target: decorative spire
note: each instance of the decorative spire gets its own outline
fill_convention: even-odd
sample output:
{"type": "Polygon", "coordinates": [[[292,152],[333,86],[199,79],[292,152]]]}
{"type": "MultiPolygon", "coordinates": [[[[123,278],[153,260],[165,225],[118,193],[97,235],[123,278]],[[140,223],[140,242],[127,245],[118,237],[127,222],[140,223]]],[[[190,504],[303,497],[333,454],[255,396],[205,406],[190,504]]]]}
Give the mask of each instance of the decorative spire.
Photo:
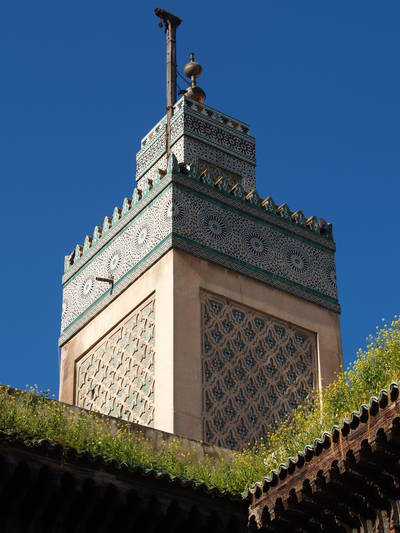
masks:
{"type": "Polygon", "coordinates": [[[190,54],[190,60],[184,68],[184,72],[187,77],[191,78],[191,86],[185,91],[185,96],[193,100],[203,103],[206,97],[205,93],[201,87],[197,86],[197,78],[201,75],[202,71],[202,67],[199,63],[194,60],[194,54],[192,51],[190,54]]]}

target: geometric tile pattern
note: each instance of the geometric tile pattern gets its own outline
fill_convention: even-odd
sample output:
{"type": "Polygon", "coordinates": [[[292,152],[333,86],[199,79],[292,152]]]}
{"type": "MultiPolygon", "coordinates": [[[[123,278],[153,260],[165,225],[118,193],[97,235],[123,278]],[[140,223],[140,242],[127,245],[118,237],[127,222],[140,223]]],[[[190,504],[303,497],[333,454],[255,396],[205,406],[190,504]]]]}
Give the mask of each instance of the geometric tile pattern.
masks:
{"type": "Polygon", "coordinates": [[[202,326],[203,438],[206,443],[233,449],[240,449],[266,435],[267,431],[283,421],[292,410],[302,403],[316,384],[316,336],[312,333],[222,297],[201,291],[202,326]]]}
{"type": "Polygon", "coordinates": [[[152,202],[119,233],[90,261],[70,279],[64,287],[63,296],[62,323],[62,331],[69,326],[83,313],[105,294],[110,291],[110,286],[106,283],[98,281],[96,277],[109,278],[112,274],[115,286],[123,279],[130,269],[139,263],[150,253],[170,234],[172,229],[171,197],[172,195],[170,188],[152,202]]]}
{"type": "Polygon", "coordinates": [[[255,161],[255,142],[251,137],[242,133],[232,131],[225,128],[221,125],[212,120],[207,119],[197,114],[186,112],[184,118],[184,129],[185,133],[193,134],[199,138],[218,146],[230,153],[237,155],[249,161],[255,161]]]}
{"type": "MultiPolygon", "coordinates": [[[[290,283],[298,291],[308,290],[311,297],[325,297],[335,300],[337,296],[334,256],[333,252],[281,230],[256,218],[251,218],[240,210],[233,210],[220,203],[186,190],[182,190],[172,182],[172,188],[168,187],[120,232],[65,284],[63,293],[62,332],[109,290],[109,286],[103,282],[96,281],[96,277],[108,277],[113,274],[115,285],[133,268],[156,249],[165,238],[172,233],[177,237],[183,237],[186,243],[196,243],[212,253],[222,254],[236,271],[242,264],[269,274],[274,281],[278,280],[290,288],[290,283]]],[[[190,185],[190,177],[184,180],[190,185]]]]}
{"type": "Polygon", "coordinates": [[[265,224],[244,217],[242,213],[235,212],[215,203],[186,191],[174,189],[173,196],[174,210],[173,229],[175,233],[232,258],[237,262],[242,262],[269,272],[273,275],[303,286],[333,298],[337,297],[335,274],[334,254],[305,242],[265,224]]]}
{"type": "Polygon", "coordinates": [[[244,159],[234,156],[206,143],[202,140],[185,135],[183,138],[183,161],[191,163],[197,163],[199,168],[206,167],[205,162],[210,164],[206,166],[211,170],[211,175],[215,175],[212,168],[217,166],[219,170],[218,175],[225,175],[229,178],[233,173],[240,177],[240,182],[244,189],[249,191],[255,188],[255,168],[253,164],[244,159]]]}
{"type": "MultiPolygon", "coordinates": [[[[174,105],[174,113],[171,124],[171,146],[179,162],[184,161],[189,164],[196,163],[201,159],[211,164],[241,177],[242,185],[249,190],[255,188],[255,139],[250,135],[248,126],[217,111],[203,104],[196,103],[183,97],[174,105]]],[[[144,178],[151,178],[158,169],[166,167],[165,119],[162,119],[145,138],[142,142],[142,146],[137,155],[136,175],[139,187],[144,178]]]]}
{"type": "MultiPolygon", "coordinates": [[[[165,125],[163,130],[143,149],[137,153],[136,172],[136,179],[140,185],[140,180],[144,175],[148,176],[148,171],[152,168],[155,170],[166,167],[166,152],[165,125]],[[163,157],[162,162],[161,161],[160,157],[163,157]]],[[[171,126],[171,141],[174,145],[174,152],[179,161],[183,161],[184,155],[182,151],[178,152],[176,150],[176,144],[182,136],[184,120],[183,109],[173,118],[171,126]]]]}
{"type": "Polygon", "coordinates": [[[76,364],[76,405],[93,411],[149,426],[154,426],[154,366],[155,316],[155,300],[153,296],[134,311],[118,325],[106,338],[101,340],[93,349],[76,364]]]}
{"type": "MultiPolygon", "coordinates": [[[[125,224],[122,219],[110,241],[106,235],[87,252],[89,259],[84,254],[69,271],[63,289],[62,321],[61,328],[61,344],[88,320],[99,307],[103,299],[112,297],[109,284],[96,280],[96,277],[114,277],[113,294],[117,295],[122,286],[126,287],[135,277],[137,272],[141,273],[173,246],[274,286],[333,310],[338,310],[333,242],[313,231],[281,216],[273,215],[276,224],[254,215],[248,200],[239,202],[231,195],[223,194],[212,186],[204,184],[200,180],[171,171],[160,184],[148,193],[145,207],[136,214],[134,209],[125,214],[125,224]]],[[[260,216],[265,211],[259,206],[260,216]]]]}

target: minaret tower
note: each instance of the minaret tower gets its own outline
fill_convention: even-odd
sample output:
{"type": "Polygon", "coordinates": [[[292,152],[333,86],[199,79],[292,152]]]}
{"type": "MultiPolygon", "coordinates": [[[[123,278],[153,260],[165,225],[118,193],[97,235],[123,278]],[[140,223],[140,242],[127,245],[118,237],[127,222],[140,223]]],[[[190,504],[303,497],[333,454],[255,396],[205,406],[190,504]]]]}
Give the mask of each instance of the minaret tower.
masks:
{"type": "Polygon", "coordinates": [[[255,189],[255,142],[247,124],[205,104],[205,93],[196,83],[202,69],[192,53],[184,72],[191,81],[183,96],[176,102],[176,29],[182,20],[160,8],[155,11],[167,33],[167,113],[142,140],[137,157],[137,187],[94,232],[65,259],[61,337],[60,400],[96,411],[224,447],[239,448],[267,433],[267,429],[281,422],[293,408],[304,401],[311,390],[331,380],[342,361],[332,226],[313,216],[306,218],[300,210],[292,211],[286,204],[276,205],[270,196],[262,200],[255,189]]]}

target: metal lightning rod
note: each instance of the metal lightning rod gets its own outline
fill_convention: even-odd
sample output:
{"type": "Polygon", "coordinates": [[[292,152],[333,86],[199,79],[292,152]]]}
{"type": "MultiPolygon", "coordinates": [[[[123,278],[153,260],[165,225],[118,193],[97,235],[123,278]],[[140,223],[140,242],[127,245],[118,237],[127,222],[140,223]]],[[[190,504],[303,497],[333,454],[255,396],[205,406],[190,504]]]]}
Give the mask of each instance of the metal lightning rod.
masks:
{"type": "Polygon", "coordinates": [[[171,152],[171,122],[173,114],[173,107],[176,102],[177,69],[176,58],[176,28],[181,24],[182,20],[178,17],[161,8],[156,7],[154,11],[156,16],[160,18],[159,27],[164,27],[166,34],[167,53],[166,56],[166,79],[167,83],[166,100],[167,123],[166,126],[166,138],[167,160],[169,159],[171,152]]]}

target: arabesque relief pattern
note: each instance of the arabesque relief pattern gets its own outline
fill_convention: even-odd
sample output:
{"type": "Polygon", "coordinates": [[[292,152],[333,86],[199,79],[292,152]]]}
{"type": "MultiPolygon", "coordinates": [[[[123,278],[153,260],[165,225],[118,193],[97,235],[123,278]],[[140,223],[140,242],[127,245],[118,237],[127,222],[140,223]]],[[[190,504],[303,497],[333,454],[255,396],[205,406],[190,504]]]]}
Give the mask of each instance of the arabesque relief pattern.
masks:
{"type": "Polygon", "coordinates": [[[186,244],[195,243],[211,253],[225,256],[234,271],[242,265],[249,266],[285,282],[289,293],[292,286],[306,293],[309,299],[318,303],[325,298],[337,299],[337,293],[334,254],[330,251],[315,245],[254,218],[250,219],[244,212],[230,210],[224,205],[175,187],[173,192],[168,188],[150,204],[89,262],[71,278],[64,287],[61,332],[69,327],[109,291],[109,286],[95,278],[113,275],[115,286],[145,258],[156,250],[172,231],[176,237],[184,238],[186,244]]]}
{"type": "Polygon", "coordinates": [[[109,289],[108,284],[97,281],[96,277],[102,277],[107,278],[112,275],[116,284],[134,267],[159,245],[171,232],[172,226],[171,191],[167,190],[161,197],[157,198],[141,213],[119,234],[115,237],[109,245],[100,250],[99,254],[71,279],[69,283],[64,287],[61,328],[62,332],[76,319],[105,294],[109,289]]]}
{"type": "MultiPolygon", "coordinates": [[[[171,124],[171,135],[172,149],[179,162],[192,163],[197,162],[200,158],[209,163],[212,167],[216,165],[230,173],[240,176],[243,186],[249,190],[255,188],[255,139],[249,135],[248,128],[243,129],[237,120],[230,119],[210,108],[200,106],[204,114],[199,111],[198,106],[185,98],[177,102],[174,117],[171,124]]],[[[136,157],[136,177],[140,185],[145,177],[153,179],[159,168],[166,168],[165,124],[159,123],[153,131],[149,134],[136,157]]]]}
{"type": "Polygon", "coordinates": [[[315,360],[316,354],[316,340],[314,334],[224,298],[203,291],[201,295],[202,322],[203,437],[206,443],[233,449],[240,449],[266,435],[268,430],[284,420],[292,410],[305,401],[316,382],[315,360]]]}
{"type": "Polygon", "coordinates": [[[154,297],[147,301],[134,311],[104,339],[77,363],[76,374],[77,378],[76,395],[76,404],[81,407],[102,413],[149,426],[154,426],[154,389],[155,383],[154,372],[155,310],[155,301],[154,297]]]}
{"type": "Polygon", "coordinates": [[[262,270],[267,271],[277,277],[282,278],[332,298],[337,298],[336,278],[334,256],[328,251],[278,230],[256,219],[251,220],[241,213],[234,212],[221,205],[199,197],[185,191],[177,190],[173,193],[174,213],[180,213],[179,221],[174,218],[174,232],[197,243],[262,270]]]}

